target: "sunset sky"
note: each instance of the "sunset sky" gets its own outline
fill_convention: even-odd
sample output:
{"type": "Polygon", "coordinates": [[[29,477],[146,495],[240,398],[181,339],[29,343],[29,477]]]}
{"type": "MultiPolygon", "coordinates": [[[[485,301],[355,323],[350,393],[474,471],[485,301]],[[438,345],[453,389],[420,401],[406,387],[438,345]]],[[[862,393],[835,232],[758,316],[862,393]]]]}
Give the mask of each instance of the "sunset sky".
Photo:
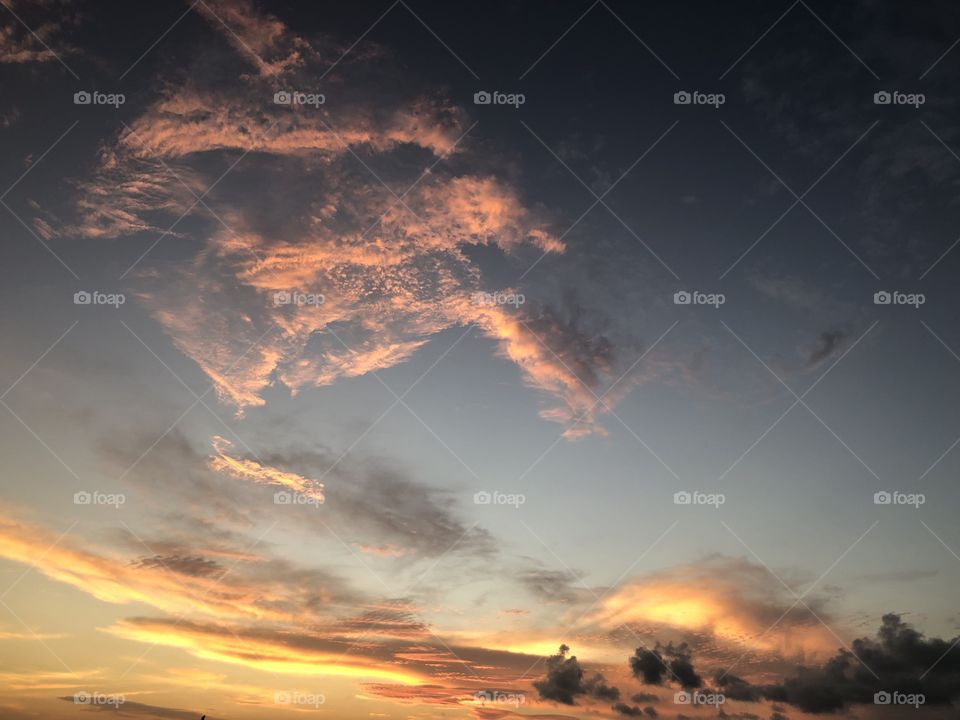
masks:
{"type": "Polygon", "coordinates": [[[0,238],[0,294],[0,718],[14,720],[116,717],[183,720],[354,719],[864,718],[956,718],[960,702],[960,248],[960,16],[951,2],[758,2],[530,1],[0,0],[0,238]]]}

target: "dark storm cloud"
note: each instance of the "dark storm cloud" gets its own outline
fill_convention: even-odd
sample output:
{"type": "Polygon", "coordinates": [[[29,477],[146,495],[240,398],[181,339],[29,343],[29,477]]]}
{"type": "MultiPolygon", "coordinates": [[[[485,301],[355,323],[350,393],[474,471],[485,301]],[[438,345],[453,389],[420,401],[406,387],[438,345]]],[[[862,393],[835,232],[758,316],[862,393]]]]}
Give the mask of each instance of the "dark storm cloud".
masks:
{"type": "Polygon", "coordinates": [[[794,674],[777,683],[757,686],[735,675],[719,675],[716,679],[723,693],[730,699],[754,702],[762,700],[770,700],[789,704],[809,713],[831,713],[855,704],[873,704],[875,693],[882,691],[923,694],[927,705],[948,705],[960,698],[960,650],[955,639],[926,638],[903,621],[899,615],[889,614],[884,616],[876,638],[861,638],[854,641],[850,651],[842,650],[820,667],[798,667],[794,674]]]}
{"type": "Polygon", "coordinates": [[[585,679],[586,673],[575,656],[567,656],[570,647],[561,645],[557,654],[550,656],[547,660],[547,672],[546,677],[533,683],[541,698],[575,706],[577,699],[594,699],[608,701],[618,700],[620,695],[619,689],[607,685],[604,676],[599,673],[585,679]]]}
{"type": "Polygon", "coordinates": [[[685,642],[675,646],[672,642],[664,646],[658,643],[653,650],[639,646],[630,660],[630,667],[634,675],[646,684],[661,685],[667,680],[673,679],[686,689],[700,688],[703,684],[702,679],[695,671],[691,661],[691,650],[685,642]]]}

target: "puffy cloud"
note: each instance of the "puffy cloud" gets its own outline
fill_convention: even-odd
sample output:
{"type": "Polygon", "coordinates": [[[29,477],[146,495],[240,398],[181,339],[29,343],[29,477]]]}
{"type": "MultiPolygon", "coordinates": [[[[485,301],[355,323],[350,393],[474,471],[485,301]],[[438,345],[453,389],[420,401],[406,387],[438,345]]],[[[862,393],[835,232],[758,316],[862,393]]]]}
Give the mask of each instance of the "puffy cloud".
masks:
{"type": "Polygon", "coordinates": [[[672,643],[663,646],[658,643],[654,650],[639,646],[630,660],[631,671],[646,684],[661,685],[667,674],[685,689],[692,689],[701,687],[703,683],[701,678],[695,671],[691,661],[691,650],[685,643],[676,646],[672,643]]]}
{"type": "Polygon", "coordinates": [[[585,671],[575,656],[567,656],[570,647],[561,645],[557,654],[550,656],[547,660],[547,670],[546,677],[533,683],[541,698],[569,705],[575,705],[577,699],[586,699],[590,698],[607,701],[619,700],[620,692],[618,688],[607,685],[603,674],[597,673],[585,679],[585,671]]]}
{"type": "Polygon", "coordinates": [[[748,701],[771,700],[790,704],[808,713],[832,713],[854,704],[872,704],[877,692],[923,694],[925,706],[955,704],[960,695],[960,639],[927,638],[902,620],[898,614],[886,614],[875,637],[854,639],[851,650],[840,650],[821,666],[801,666],[779,682],[755,685],[742,678],[731,675],[718,675],[718,682],[724,693],[732,699],[748,701]]]}

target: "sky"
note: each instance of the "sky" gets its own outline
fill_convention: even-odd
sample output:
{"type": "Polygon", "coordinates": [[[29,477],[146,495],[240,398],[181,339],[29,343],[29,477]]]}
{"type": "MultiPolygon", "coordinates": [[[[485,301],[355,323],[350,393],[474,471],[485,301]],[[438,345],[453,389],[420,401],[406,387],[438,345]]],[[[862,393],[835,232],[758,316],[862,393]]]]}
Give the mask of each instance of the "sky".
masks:
{"type": "Polygon", "coordinates": [[[950,2],[547,2],[389,2],[0,0],[0,239],[0,454],[0,716],[17,720],[113,716],[150,719],[464,718],[473,720],[659,718],[954,718],[960,705],[960,483],[960,210],[959,17],[950,2]]]}

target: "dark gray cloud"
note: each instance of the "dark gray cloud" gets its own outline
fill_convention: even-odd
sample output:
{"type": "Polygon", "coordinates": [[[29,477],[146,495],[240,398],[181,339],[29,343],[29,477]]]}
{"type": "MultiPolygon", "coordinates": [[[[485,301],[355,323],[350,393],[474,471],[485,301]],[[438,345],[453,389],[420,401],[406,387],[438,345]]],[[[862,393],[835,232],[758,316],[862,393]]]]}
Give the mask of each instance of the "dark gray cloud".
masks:
{"type": "Polygon", "coordinates": [[[197,577],[205,577],[218,575],[226,571],[220,564],[213,560],[195,555],[155,555],[151,557],[144,558],[135,564],[138,567],[153,569],[165,569],[172,572],[197,577]]]}
{"type": "Polygon", "coordinates": [[[539,600],[552,603],[571,604],[581,601],[590,594],[581,584],[578,577],[569,572],[540,568],[525,568],[517,572],[517,579],[522,586],[539,600]]]}
{"type": "Polygon", "coordinates": [[[617,703],[611,707],[617,714],[627,717],[638,717],[657,718],[658,714],[655,708],[648,706],[644,708],[634,705],[632,706],[625,703],[617,703]]]}
{"type": "Polygon", "coordinates": [[[570,649],[567,645],[561,645],[557,654],[550,656],[547,660],[547,673],[544,678],[533,683],[541,698],[575,706],[577,699],[591,699],[614,701],[619,699],[620,693],[618,688],[607,685],[604,676],[598,672],[585,680],[585,671],[575,656],[567,656],[570,649]]]}
{"type": "Polygon", "coordinates": [[[665,680],[673,679],[686,689],[700,688],[703,684],[702,679],[695,671],[691,661],[691,650],[685,642],[675,646],[672,642],[664,646],[658,643],[653,650],[639,646],[630,660],[630,667],[634,675],[645,683],[655,685],[663,685],[665,680]]]}
{"type": "Polygon", "coordinates": [[[793,674],[776,683],[764,685],[755,685],[742,678],[731,675],[718,675],[717,681],[725,695],[731,699],[749,701],[771,700],[788,704],[810,713],[831,713],[856,704],[873,704],[875,693],[882,691],[924,695],[926,705],[948,705],[960,698],[960,650],[955,639],[926,638],[906,623],[897,614],[886,614],[875,638],[861,638],[854,641],[851,650],[841,650],[820,667],[798,667],[793,674]]]}

